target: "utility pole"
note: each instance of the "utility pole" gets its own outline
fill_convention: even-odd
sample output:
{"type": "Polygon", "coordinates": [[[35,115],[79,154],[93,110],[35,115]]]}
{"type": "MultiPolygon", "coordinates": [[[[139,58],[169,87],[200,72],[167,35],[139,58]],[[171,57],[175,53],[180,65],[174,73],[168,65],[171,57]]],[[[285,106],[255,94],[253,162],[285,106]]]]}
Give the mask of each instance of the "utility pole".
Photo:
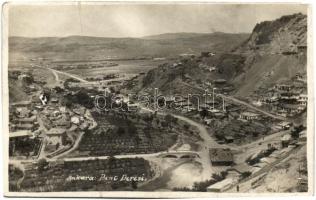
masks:
{"type": "Polygon", "coordinates": [[[223,105],[223,109],[224,113],[226,110],[225,105],[225,101],[224,97],[222,97],[223,105]]]}
{"type": "Polygon", "coordinates": [[[213,108],[212,106],[213,112],[215,108],[214,99],[215,93],[214,92],[215,88],[213,88],[212,92],[213,90],[212,99],[213,103],[212,101],[213,105],[213,108]]]}

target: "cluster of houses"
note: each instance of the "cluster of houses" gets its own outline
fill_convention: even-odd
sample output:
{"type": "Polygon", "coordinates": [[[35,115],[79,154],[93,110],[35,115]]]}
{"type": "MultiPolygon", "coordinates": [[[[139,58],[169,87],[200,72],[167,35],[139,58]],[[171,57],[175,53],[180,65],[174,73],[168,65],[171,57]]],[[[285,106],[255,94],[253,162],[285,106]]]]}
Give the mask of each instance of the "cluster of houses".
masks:
{"type": "Polygon", "coordinates": [[[40,117],[46,130],[42,130],[46,137],[47,144],[45,149],[51,149],[56,150],[60,147],[66,145],[68,136],[67,133],[72,132],[78,132],[86,130],[95,126],[93,119],[89,116],[88,111],[83,107],[79,107],[71,109],[65,107],[58,104],[58,99],[52,98],[52,101],[48,105],[44,107],[40,114],[40,117]]]}
{"type": "Polygon", "coordinates": [[[68,64],[64,63],[62,64],[58,64],[55,68],[55,69],[60,70],[65,70],[82,69],[91,69],[107,67],[111,67],[118,66],[118,64],[117,63],[109,62],[91,63],[93,62],[89,63],[79,64],[68,64]]]}
{"type": "Polygon", "coordinates": [[[24,102],[19,102],[10,104],[10,121],[9,128],[10,132],[20,131],[22,130],[35,131],[39,126],[38,122],[37,121],[37,111],[30,108],[32,102],[28,101],[22,101],[24,102]]]}
{"type": "Polygon", "coordinates": [[[31,101],[24,101],[20,102],[11,103],[9,108],[10,110],[9,115],[10,119],[9,128],[9,145],[10,156],[19,157],[37,156],[42,143],[41,138],[36,137],[39,132],[39,125],[37,115],[37,110],[33,110],[31,101]]]}
{"type": "Polygon", "coordinates": [[[306,83],[297,80],[304,80],[303,75],[297,74],[296,79],[292,84],[277,84],[265,94],[265,97],[262,97],[260,101],[264,104],[270,107],[271,111],[281,116],[286,117],[292,117],[297,115],[305,111],[307,107],[308,100],[308,96],[306,92],[306,83]]]}
{"type": "Polygon", "coordinates": [[[67,108],[61,105],[59,97],[54,95],[46,101],[44,101],[40,98],[36,100],[11,103],[10,106],[10,121],[9,125],[10,133],[10,138],[13,137],[12,142],[27,137],[37,137],[45,139],[44,148],[51,152],[50,150],[54,151],[64,146],[69,139],[68,132],[79,132],[96,126],[96,124],[88,111],[83,107],[78,106],[72,109],[67,108]]]}
{"type": "MultiPolygon", "coordinates": [[[[304,130],[299,133],[299,137],[296,139],[291,136],[291,134],[285,134],[280,137],[279,140],[272,143],[267,144],[267,146],[262,148],[255,153],[250,155],[245,162],[235,164],[234,159],[234,155],[230,149],[220,148],[213,148],[209,149],[210,158],[212,166],[230,167],[226,169],[227,175],[223,180],[211,185],[207,187],[207,191],[212,192],[223,192],[237,185],[239,181],[251,175],[256,173],[265,167],[272,164],[278,160],[288,156],[295,148],[302,144],[306,144],[306,130],[304,130]]],[[[284,125],[287,129],[291,124],[286,122],[281,122],[279,126],[284,125]]]]}
{"type": "Polygon", "coordinates": [[[249,121],[255,120],[259,119],[260,115],[256,113],[246,111],[241,113],[240,112],[239,118],[240,120],[249,121]]]}
{"type": "Polygon", "coordinates": [[[121,76],[118,74],[108,74],[106,75],[101,75],[86,77],[86,80],[89,81],[97,81],[108,80],[118,78],[121,76]]]}
{"type": "Polygon", "coordinates": [[[301,45],[290,44],[288,49],[282,51],[282,54],[287,55],[296,55],[294,54],[302,55],[306,55],[307,53],[307,44],[299,44],[301,45]]]}

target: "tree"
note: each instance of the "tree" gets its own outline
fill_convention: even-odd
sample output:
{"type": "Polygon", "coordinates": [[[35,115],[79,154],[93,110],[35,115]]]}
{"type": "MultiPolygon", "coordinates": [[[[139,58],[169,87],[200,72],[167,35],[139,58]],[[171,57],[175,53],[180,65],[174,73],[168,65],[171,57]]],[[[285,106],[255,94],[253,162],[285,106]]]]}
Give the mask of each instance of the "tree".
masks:
{"type": "Polygon", "coordinates": [[[164,118],[166,122],[168,125],[169,126],[173,123],[177,123],[177,121],[178,119],[169,114],[167,114],[164,118]]]}
{"type": "Polygon", "coordinates": [[[60,143],[57,143],[56,146],[56,150],[60,147],[60,143]]]}
{"type": "Polygon", "coordinates": [[[137,183],[136,181],[132,180],[131,185],[134,190],[138,188],[137,183]]]}
{"type": "Polygon", "coordinates": [[[110,155],[108,159],[109,170],[111,174],[113,166],[116,162],[116,158],[112,155],[110,155]]]}
{"type": "Polygon", "coordinates": [[[188,131],[190,127],[188,124],[184,124],[183,126],[184,130],[188,131]]]}
{"type": "Polygon", "coordinates": [[[47,165],[48,167],[48,163],[49,164],[45,158],[43,158],[39,160],[38,163],[38,168],[39,172],[42,172],[46,167],[47,165]]]}
{"type": "Polygon", "coordinates": [[[80,90],[76,95],[76,100],[79,104],[84,106],[88,108],[92,108],[94,105],[92,100],[87,93],[88,92],[84,90],[80,90]]]}
{"type": "Polygon", "coordinates": [[[64,89],[60,88],[62,87],[57,86],[53,89],[57,92],[55,93],[60,93],[64,92],[64,89]]]}
{"type": "Polygon", "coordinates": [[[67,107],[67,108],[71,108],[72,106],[72,101],[71,101],[69,96],[67,94],[63,99],[62,97],[61,104],[61,105],[67,107]]]}
{"type": "Polygon", "coordinates": [[[143,119],[145,120],[143,121],[145,121],[149,124],[151,124],[154,118],[153,115],[145,115],[143,119]]]}
{"type": "Polygon", "coordinates": [[[302,125],[298,125],[300,126],[294,126],[291,132],[291,134],[292,138],[296,139],[299,138],[299,134],[303,129],[304,131],[304,126],[302,125]]]}
{"type": "Polygon", "coordinates": [[[241,175],[242,179],[249,177],[252,173],[249,171],[245,171],[244,173],[243,171],[241,175]]]}
{"type": "Polygon", "coordinates": [[[200,115],[202,118],[203,120],[207,115],[208,117],[208,111],[204,108],[200,111],[200,115]]]}
{"type": "Polygon", "coordinates": [[[117,132],[118,135],[121,136],[125,134],[125,129],[122,127],[118,127],[117,132]]]}

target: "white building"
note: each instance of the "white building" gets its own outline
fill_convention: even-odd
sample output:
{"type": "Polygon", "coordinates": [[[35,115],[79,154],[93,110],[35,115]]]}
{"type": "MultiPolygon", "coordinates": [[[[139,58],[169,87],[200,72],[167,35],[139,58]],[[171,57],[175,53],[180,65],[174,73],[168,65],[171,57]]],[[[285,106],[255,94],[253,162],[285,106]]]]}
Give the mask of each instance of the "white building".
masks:
{"type": "Polygon", "coordinates": [[[253,120],[258,119],[260,115],[255,113],[249,112],[243,112],[239,115],[239,119],[249,121],[249,120],[253,120]]]}

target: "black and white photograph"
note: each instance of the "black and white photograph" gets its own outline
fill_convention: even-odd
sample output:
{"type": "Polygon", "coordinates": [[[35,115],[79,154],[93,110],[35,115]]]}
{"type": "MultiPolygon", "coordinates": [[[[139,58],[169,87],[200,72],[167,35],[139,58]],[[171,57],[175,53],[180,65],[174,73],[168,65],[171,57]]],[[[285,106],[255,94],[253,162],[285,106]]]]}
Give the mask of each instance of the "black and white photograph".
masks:
{"type": "Polygon", "coordinates": [[[4,182],[6,196],[42,197],[154,197],[194,196],[199,197],[240,196],[267,194],[309,195],[313,192],[313,173],[314,125],[309,121],[314,119],[313,109],[310,37],[310,5],[297,3],[255,3],[165,2],[82,2],[58,2],[33,3],[11,2],[4,4],[2,85],[3,115],[5,142],[4,182]]]}

